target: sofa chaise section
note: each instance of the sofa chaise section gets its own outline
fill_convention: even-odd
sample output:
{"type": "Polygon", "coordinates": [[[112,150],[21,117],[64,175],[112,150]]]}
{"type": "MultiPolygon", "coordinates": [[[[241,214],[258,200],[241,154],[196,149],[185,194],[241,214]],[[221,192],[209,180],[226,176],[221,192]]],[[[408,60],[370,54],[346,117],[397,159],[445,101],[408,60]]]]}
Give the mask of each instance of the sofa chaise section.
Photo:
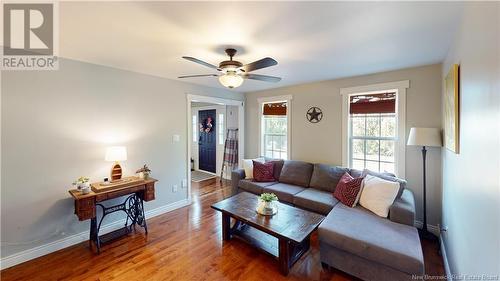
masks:
{"type": "MultiPolygon", "coordinates": [[[[321,262],[355,276],[364,280],[414,280],[415,276],[422,276],[424,272],[424,266],[423,255],[417,230],[413,225],[413,221],[406,224],[393,221],[389,219],[380,217],[359,206],[351,208],[341,204],[337,204],[318,228],[321,262]]],[[[408,215],[409,209],[399,208],[399,202],[395,202],[396,206],[392,209],[399,213],[395,216],[399,220],[402,214],[408,215]]],[[[404,190],[401,201],[412,200],[413,196],[409,190],[404,190]]]]}

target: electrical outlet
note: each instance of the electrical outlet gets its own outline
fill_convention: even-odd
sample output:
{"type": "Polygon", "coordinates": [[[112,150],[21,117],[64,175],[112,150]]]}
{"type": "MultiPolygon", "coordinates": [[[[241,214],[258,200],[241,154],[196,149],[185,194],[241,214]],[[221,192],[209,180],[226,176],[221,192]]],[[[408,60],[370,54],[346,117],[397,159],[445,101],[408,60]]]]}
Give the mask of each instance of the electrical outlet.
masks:
{"type": "Polygon", "coordinates": [[[178,191],[178,186],[177,185],[173,185],[172,188],[172,190],[174,193],[178,191]]]}
{"type": "Polygon", "coordinates": [[[181,182],[181,187],[183,188],[187,188],[187,180],[185,179],[184,178],[181,182]]]}

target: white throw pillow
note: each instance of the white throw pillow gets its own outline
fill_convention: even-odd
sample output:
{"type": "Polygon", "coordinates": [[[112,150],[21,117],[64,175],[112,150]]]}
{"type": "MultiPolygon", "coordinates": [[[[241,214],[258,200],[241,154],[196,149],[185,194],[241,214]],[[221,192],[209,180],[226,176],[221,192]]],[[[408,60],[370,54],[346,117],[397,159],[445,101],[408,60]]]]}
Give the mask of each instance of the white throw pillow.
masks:
{"type": "Polygon", "coordinates": [[[263,163],[265,162],[265,159],[263,158],[257,158],[253,159],[243,159],[243,168],[245,171],[245,179],[253,179],[253,161],[255,161],[263,163]]]}
{"type": "Polygon", "coordinates": [[[386,180],[376,177],[367,174],[363,181],[363,189],[359,201],[360,205],[376,214],[381,217],[387,217],[388,215],[390,206],[392,205],[398,193],[399,189],[399,183],[386,180]]]}

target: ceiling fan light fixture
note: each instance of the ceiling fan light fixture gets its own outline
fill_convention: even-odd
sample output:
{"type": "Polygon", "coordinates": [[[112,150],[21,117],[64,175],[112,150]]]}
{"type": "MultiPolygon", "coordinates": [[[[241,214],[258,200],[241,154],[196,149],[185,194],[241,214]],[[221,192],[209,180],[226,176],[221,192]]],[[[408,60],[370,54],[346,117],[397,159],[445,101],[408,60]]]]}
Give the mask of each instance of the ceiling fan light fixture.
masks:
{"type": "Polygon", "coordinates": [[[224,75],[219,76],[219,82],[224,86],[231,89],[239,87],[243,82],[243,78],[234,71],[229,71],[224,75]]]}

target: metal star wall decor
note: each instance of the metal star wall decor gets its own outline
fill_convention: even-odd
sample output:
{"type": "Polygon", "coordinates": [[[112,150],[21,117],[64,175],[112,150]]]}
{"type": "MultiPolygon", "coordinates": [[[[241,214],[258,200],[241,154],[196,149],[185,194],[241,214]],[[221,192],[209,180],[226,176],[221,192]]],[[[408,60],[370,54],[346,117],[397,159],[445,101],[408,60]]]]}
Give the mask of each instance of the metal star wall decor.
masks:
{"type": "Polygon", "coordinates": [[[312,107],[307,111],[306,116],[307,120],[312,123],[317,123],[321,121],[323,116],[322,110],[320,108],[316,107],[312,107]]]}

